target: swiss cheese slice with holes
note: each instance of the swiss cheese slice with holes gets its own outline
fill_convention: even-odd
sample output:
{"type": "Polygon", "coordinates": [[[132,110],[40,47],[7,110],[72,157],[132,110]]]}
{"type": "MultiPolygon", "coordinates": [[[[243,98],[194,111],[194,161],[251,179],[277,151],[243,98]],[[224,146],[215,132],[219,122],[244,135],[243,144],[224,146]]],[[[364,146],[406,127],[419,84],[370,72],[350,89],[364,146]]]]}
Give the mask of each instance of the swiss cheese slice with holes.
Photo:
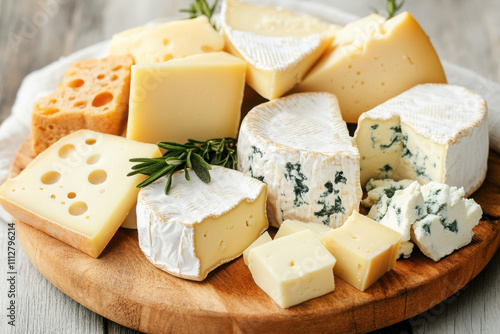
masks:
{"type": "Polygon", "coordinates": [[[125,55],[105,58],[100,60],[95,59],[78,62],[71,65],[65,73],[62,81],[53,93],[41,98],[35,103],[32,113],[32,150],[38,154],[61,138],[76,130],[87,129],[117,135],[119,134],[127,117],[127,111],[130,87],[130,69],[134,62],[131,56],[125,55]]]}
{"type": "Polygon", "coordinates": [[[35,158],[17,177],[7,180],[0,188],[0,203],[13,217],[42,231],[94,257],[98,257],[111,239],[136,201],[139,189],[135,186],[145,178],[141,175],[126,177],[133,164],[128,159],[139,157],[154,157],[162,155],[155,145],[136,142],[122,137],[85,130],[79,130],[61,139],[35,158]]]}
{"type": "Polygon", "coordinates": [[[189,169],[191,176],[190,182],[186,180],[184,171],[177,171],[172,178],[172,185],[168,196],[163,192],[168,178],[164,177],[140,190],[137,203],[137,226],[139,238],[139,245],[148,260],[158,268],[178,277],[199,281],[205,279],[209,272],[221,265],[241,255],[268,227],[266,211],[266,202],[267,188],[265,184],[238,171],[213,165],[210,171],[211,180],[208,184],[203,182],[189,169]]]}
{"type": "Polygon", "coordinates": [[[166,62],[171,59],[181,58],[201,53],[222,51],[224,47],[224,39],[211,25],[206,16],[201,16],[196,18],[187,20],[181,20],[147,26],[136,27],[122,32],[113,36],[110,46],[109,55],[118,55],[131,54],[134,58],[136,64],[145,64],[166,62]]]}

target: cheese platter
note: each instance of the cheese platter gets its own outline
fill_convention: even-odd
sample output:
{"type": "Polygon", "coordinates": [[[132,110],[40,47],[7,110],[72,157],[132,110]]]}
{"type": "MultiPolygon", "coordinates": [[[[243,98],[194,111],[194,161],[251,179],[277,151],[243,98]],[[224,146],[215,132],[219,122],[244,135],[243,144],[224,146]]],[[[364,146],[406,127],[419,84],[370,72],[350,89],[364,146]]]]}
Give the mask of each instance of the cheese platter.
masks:
{"type": "Polygon", "coordinates": [[[411,15],[405,12],[387,20],[375,14],[342,28],[284,10],[226,0],[216,21],[208,21],[216,6],[206,9],[207,17],[131,29],[112,38],[108,58],[73,63],[54,92],[35,103],[31,135],[15,156],[9,179],[0,189],[0,201],[16,222],[19,238],[31,262],[60,290],[90,309],[125,326],[146,332],[226,331],[265,331],[368,332],[411,317],[435,305],[463,287],[484,268],[499,246],[495,170],[500,160],[496,152],[489,151],[485,101],[481,96],[459,86],[447,85],[442,65],[426,36],[411,15]],[[194,42],[177,45],[176,32],[193,30],[194,42]],[[356,122],[360,121],[352,142],[345,121],[356,122]],[[122,228],[118,228],[133,205],[138,191],[137,215],[129,214],[122,228]],[[128,123],[120,139],[117,128],[124,125],[129,88],[128,123]],[[419,117],[398,110],[400,105],[412,108],[419,117]],[[417,51],[405,40],[414,35],[417,51]],[[255,24],[247,15],[264,18],[255,24]],[[361,202],[361,186],[369,193],[361,202]],[[200,39],[194,32],[198,29],[207,35],[200,39]],[[110,171],[113,163],[120,166],[117,173],[110,171]],[[382,116],[373,124],[375,110],[382,116]],[[157,39],[163,47],[151,46],[157,39]]]}

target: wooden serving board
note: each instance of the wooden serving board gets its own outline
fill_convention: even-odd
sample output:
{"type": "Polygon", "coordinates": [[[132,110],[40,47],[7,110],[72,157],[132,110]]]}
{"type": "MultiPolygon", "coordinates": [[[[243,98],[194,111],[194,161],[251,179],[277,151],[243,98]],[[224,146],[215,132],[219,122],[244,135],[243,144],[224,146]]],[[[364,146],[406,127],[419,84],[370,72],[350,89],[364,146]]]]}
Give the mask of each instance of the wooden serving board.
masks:
{"type": "MultiPolygon", "coordinates": [[[[381,328],[414,316],[436,305],[459,290],[477,275],[486,266],[500,245],[500,157],[491,151],[489,161],[489,170],[486,181],[473,197],[482,207],[484,212],[483,219],[474,230],[475,234],[472,243],[437,263],[431,261],[416,249],[410,259],[398,261],[395,269],[384,276],[365,292],[361,292],[339,278],[335,278],[336,287],[334,292],[288,309],[280,309],[254,282],[241,257],[213,271],[204,282],[187,281],[170,275],[156,268],[145,259],[138,245],[137,231],[120,229],[100,257],[95,259],[17,220],[16,228],[21,245],[32,262],[45,277],[64,293],[96,313],[130,328],[149,333],[169,332],[190,333],[252,332],[256,333],[277,332],[297,333],[312,332],[344,333],[365,332],[381,328]]],[[[11,177],[16,175],[34,158],[27,140],[16,155],[11,170],[11,177]]]]}

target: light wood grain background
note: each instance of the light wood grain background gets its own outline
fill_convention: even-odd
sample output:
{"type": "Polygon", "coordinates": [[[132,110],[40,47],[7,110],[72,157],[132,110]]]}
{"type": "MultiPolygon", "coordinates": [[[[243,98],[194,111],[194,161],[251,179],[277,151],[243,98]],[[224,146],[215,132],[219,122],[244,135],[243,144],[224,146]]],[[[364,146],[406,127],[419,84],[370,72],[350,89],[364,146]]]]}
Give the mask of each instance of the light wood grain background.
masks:
{"type": "MultiPolygon", "coordinates": [[[[178,16],[178,9],[186,7],[190,0],[85,0],[0,0],[0,123],[8,116],[21,81],[27,74],[79,49],[111,37],[116,32],[162,17],[178,16]]],[[[500,82],[500,0],[407,0],[404,8],[413,14],[430,37],[441,58],[471,69],[494,81],[500,82]]],[[[0,333],[130,333],[134,332],[99,316],[67,297],[43,277],[29,261],[17,242],[17,267],[16,302],[17,310],[16,329],[7,326],[6,309],[8,301],[7,266],[7,225],[0,223],[0,333]]],[[[380,331],[384,333],[500,333],[500,252],[497,253],[483,272],[460,292],[432,309],[410,320],[380,331]]],[[[385,5],[383,0],[361,0],[353,1],[331,0],[316,0],[362,16],[370,13],[373,7],[381,9],[385,5]]]]}

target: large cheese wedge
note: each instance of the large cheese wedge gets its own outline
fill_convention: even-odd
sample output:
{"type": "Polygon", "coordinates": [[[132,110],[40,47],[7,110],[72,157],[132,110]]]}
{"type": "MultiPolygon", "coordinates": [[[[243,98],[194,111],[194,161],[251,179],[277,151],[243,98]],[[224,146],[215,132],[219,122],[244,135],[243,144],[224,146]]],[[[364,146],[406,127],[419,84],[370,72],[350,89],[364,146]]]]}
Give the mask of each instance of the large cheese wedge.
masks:
{"type": "Polygon", "coordinates": [[[337,27],[322,23],[319,19],[309,16],[297,16],[289,11],[270,7],[259,6],[237,1],[227,0],[222,3],[221,15],[222,23],[222,30],[226,44],[225,49],[232,54],[242,58],[248,63],[247,78],[247,83],[262,96],[268,99],[274,99],[281,96],[297,84],[322,54],[331,42],[333,32],[337,27]]]}
{"type": "Polygon", "coordinates": [[[248,256],[248,267],[256,284],[263,290],[282,308],[287,308],[328,293],[335,289],[333,270],[336,260],[325,248],[312,232],[307,229],[269,242],[251,249],[248,256]]]}
{"type": "Polygon", "coordinates": [[[242,123],[238,141],[238,169],[268,184],[268,214],[271,225],[279,227],[284,220],[289,219],[320,223],[334,228],[342,225],[344,221],[354,210],[358,209],[362,194],[359,179],[359,154],[348,133],[346,123],[342,120],[336,97],[329,93],[304,93],[292,95],[259,105],[249,112],[242,123]]]}
{"type": "Polygon", "coordinates": [[[337,260],[336,266],[334,268],[334,273],[358,289],[363,291],[368,288],[383,275],[394,268],[398,254],[399,247],[402,239],[401,234],[376,222],[368,217],[362,215],[357,212],[353,213],[341,228],[330,231],[325,240],[324,245],[337,260]]]}
{"type": "Polygon", "coordinates": [[[117,136],[100,133],[88,130],[79,130],[59,140],[35,158],[17,177],[7,180],[0,188],[0,204],[14,217],[94,257],[98,257],[111,239],[135,203],[139,189],[135,186],[145,178],[141,175],[126,177],[133,164],[128,159],[139,157],[155,157],[161,155],[155,145],[140,143],[117,136]]]}
{"type": "Polygon", "coordinates": [[[362,113],[420,83],[446,83],[446,78],[440,61],[428,37],[412,16],[408,13],[404,12],[387,21],[379,15],[374,14],[346,26],[336,34],[332,46],[308,74],[295,91],[328,91],[337,95],[344,120],[355,124],[362,113]]]}
{"type": "Polygon", "coordinates": [[[201,16],[194,19],[176,21],[148,26],[142,26],[127,30],[113,36],[110,46],[109,54],[114,55],[131,54],[134,58],[136,64],[155,63],[165,62],[172,59],[179,58],[202,53],[222,51],[224,47],[224,39],[211,25],[206,16],[201,16]]]}
{"type": "Polygon", "coordinates": [[[488,152],[488,129],[486,121],[487,110],[484,98],[462,87],[443,84],[424,84],[415,87],[371,110],[361,116],[354,138],[361,156],[361,181],[363,185],[371,178],[413,179],[422,184],[433,181],[464,188],[467,195],[472,194],[482,183],[486,176],[488,152]]]}
{"type": "Polygon", "coordinates": [[[240,120],[241,106],[245,83],[246,63],[240,59],[224,52],[218,52],[191,56],[181,59],[175,59],[163,64],[145,64],[133,66],[131,78],[131,91],[129,107],[129,117],[127,129],[127,138],[149,143],[155,143],[159,141],[169,141],[183,143],[189,139],[204,140],[223,137],[236,137],[240,120]]]}
{"type": "Polygon", "coordinates": [[[211,181],[207,184],[198,179],[191,170],[191,180],[187,181],[183,170],[173,174],[171,190],[167,196],[164,191],[167,178],[162,178],[140,191],[137,204],[137,226],[139,238],[139,245],[148,260],[157,267],[173,275],[187,279],[200,281],[206,278],[209,272],[219,266],[241,255],[268,227],[266,212],[266,185],[259,181],[237,171],[215,166],[210,171],[211,181]]]}

